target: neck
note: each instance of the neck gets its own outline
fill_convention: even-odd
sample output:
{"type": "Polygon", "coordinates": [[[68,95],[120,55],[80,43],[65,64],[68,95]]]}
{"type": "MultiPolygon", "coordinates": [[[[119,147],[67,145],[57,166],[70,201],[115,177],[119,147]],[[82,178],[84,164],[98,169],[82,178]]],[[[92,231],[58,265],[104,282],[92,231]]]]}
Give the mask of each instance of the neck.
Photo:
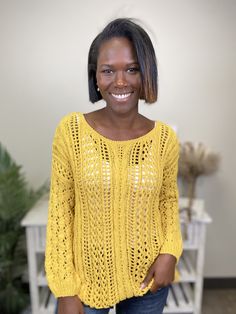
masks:
{"type": "Polygon", "coordinates": [[[136,109],[135,107],[133,110],[126,113],[119,113],[115,112],[108,107],[105,107],[102,111],[106,120],[106,123],[110,125],[113,129],[130,129],[135,128],[136,125],[140,118],[140,115],[138,111],[138,105],[136,109]]]}

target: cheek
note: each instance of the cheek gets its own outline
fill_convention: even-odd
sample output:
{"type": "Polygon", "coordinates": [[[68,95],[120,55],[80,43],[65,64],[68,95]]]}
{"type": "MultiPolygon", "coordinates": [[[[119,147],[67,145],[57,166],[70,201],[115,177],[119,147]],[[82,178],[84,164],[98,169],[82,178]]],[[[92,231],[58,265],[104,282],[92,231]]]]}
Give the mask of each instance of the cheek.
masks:
{"type": "Polygon", "coordinates": [[[133,76],[129,76],[128,81],[129,79],[129,83],[137,88],[141,88],[142,83],[141,79],[141,75],[137,74],[133,76]]]}
{"type": "Polygon", "coordinates": [[[136,87],[136,89],[137,89],[141,90],[142,88],[142,84],[141,77],[137,77],[133,80],[132,85],[136,87]]]}
{"type": "Polygon", "coordinates": [[[109,85],[110,83],[111,82],[107,80],[106,77],[105,77],[98,75],[97,76],[97,84],[100,90],[102,89],[106,89],[109,85]]]}

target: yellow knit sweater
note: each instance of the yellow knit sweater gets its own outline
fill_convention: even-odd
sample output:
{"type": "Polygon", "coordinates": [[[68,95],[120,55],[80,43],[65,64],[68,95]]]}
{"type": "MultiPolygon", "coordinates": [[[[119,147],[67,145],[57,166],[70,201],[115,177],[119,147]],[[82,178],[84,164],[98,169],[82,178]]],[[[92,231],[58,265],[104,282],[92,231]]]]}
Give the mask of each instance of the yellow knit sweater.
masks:
{"type": "Polygon", "coordinates": [[[124,299],[134,296],[140,296],[147,292],[152,283],[144,290],[140,290],[140,285],[153,261],[161,253],[169,253],[179,258],[182,251],[182,244],[178,212],[177,170],[179,146],[175,133],[170,127],[161,122],[156,122],[155,127],[145,135],[132,140],[118,141],[111,140],[101,135],[90,126],[81,113],[72,113],[63,118],[56,130],[53,144],[51,184],[47,231],[46,260],[46,272],[49,286],[56,297],[78,295],[84,303],[96,308],[103,308],[111,306],[124,299]]]}

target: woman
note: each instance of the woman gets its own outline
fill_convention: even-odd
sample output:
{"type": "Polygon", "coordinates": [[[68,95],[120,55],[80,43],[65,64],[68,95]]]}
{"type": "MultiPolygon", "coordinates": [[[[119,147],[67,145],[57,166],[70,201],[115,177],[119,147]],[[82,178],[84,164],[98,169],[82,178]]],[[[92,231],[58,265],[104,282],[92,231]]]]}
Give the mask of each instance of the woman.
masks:
{"type": "Polygon", "coordinates": [[[171,128],[160,121],[155,122],[139,114],[138,107],[139,99],[144,99],[148,104],[157,100],[157,70],[155,53],[149,36],[141,27],[129,19],[116,19],[107,25],[103,31],[96,37],[90,48],[88,62],[89,91],[90,101],[94,103],[103,98],[106,104],[104,108],[87,114],[73,113],[63,118],[56,130],[53,145],[51,187],[47,233],[46,262],[46,270],[49,287],[58,299],[58,314],[106,314],[115,303],[118,314],[154,314],[162,313],[168,293],[168,287],[174,279],[175,265],[182,252],[182,245],[178,213],[178,195],[176,182],[179,145],[175,134],[171,128]]]}

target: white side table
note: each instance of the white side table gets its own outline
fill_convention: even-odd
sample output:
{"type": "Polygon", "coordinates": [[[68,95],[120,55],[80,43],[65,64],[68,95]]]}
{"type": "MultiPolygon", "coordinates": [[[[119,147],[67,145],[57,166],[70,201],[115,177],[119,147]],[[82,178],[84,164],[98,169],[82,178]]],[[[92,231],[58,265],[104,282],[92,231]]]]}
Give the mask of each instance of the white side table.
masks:
{"type": "Polygon", "coordinates": [[[46,234],[47,214],[48,204],[48,197],[45,197],[38,202],[26,215],[21,222],[22,226],[26,227],[27,250],[28,260],[29,281],[30,289],[30,294],[32,314],[54,314],[55,308],[56,300],[50,292],[47,286],[47,281],[45,276],[44,263],[45,246],[46,234]]]}

